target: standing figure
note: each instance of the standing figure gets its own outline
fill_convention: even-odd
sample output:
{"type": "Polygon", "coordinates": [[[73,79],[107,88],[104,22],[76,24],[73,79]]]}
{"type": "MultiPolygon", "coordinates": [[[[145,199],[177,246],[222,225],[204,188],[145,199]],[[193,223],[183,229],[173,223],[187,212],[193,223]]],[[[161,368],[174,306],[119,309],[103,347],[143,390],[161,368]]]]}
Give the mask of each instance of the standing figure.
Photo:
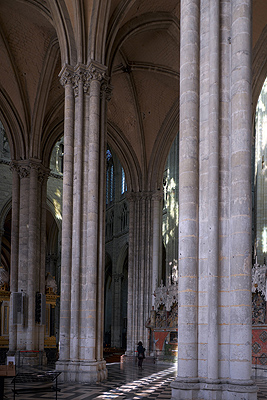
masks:
{"type": "Polygon", "coordinates": [[[145,348],[143,346],[141,341],[139,341],[138,344],[137,351],[138,365],[139,369],[143,369],[142,366],[143,360],[145,357],[145,348]]]}

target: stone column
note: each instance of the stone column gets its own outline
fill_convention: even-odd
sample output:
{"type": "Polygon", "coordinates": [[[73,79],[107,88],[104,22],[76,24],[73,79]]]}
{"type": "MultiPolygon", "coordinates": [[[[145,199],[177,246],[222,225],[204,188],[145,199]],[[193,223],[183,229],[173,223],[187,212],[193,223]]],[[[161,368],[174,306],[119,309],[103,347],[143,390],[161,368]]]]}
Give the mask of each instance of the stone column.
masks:
{"type": "Polygon", "coordinates": [[[251,371],[251,184],[251,0],[211,0],[191,1],[184,0],[181,5],[181,54],[180,143],[179,248],[178,378],[172,383],[172,399],[249,400],[256,399],[256,388],[250,379],[251,371]],[[200,38],[199,57],[199,71],[196,65],[198,54],[198,37],[200,38]],[[200,76],[199,103],[197,82],[200,76]],[[198,255],[193,242],[198,241],[198,255]],[[195,164],[190,161],[196,153],[195,164]],[[196,32],[200,22],[200,35],[196,32]],[[197,334],[198,338],[194,344],[193,339],[197,334]],[[199,159],[199,182],[197,167],[199,159]],[[197,113],[199,105],[199,122],[197,113]],[[197,142],[199,130],[199,145],[197,142]],[[199,197],[197,189],[199,183],[199,197]]]}
{"type": "Polygon", "coordinates": [[[178,293],[178,376],[175,384],[177,389],[181,380],[181,389],[185,386],[193,391],[195,388],[194,384],[197,380],[198,370],[197,322],[198,284],[198,158],[198,146],[199,96],[199,77],[198,73],[199,63],[199,0],[182,0],[181,5],[181,27],[180,68],[180,124],[179,181],[179,270],[178,293]]]}
{"type": "Polygon", "coordinates": [[[33,159],[13,163],[13,189],[12,230],[12,246],[11,277],[10,287],[11,291],[11,308],[10,351],[12,353],[21,350],[28,351],[22,355],[24,364],[38,364],[39,360],[39,354],[34,352],[37,350],[42,351],[44,347],[44,335],[39,336],[39,333],[44,331],[44,327],[35,323],[35,293],[41,291],[40,284],[41,269],[45,264],[45,260],[41,258],[41,249],[42,235],[41,224],[43,212],[41,197],[42,187],[42,179],[39,177],[43,175],[44,169],[40,160],[33,159]],[[14,327],[12,318],[13,302],[13,292],[22,292],[25,294],[24,301],[24,322],[14,327]]]}
{"type": "Polygon", "coordinates": [[[209,34],[212,39],[210,42],[209,55],[209,160],[208,167],[209,187],[208,194],[209,198],[208,207],[208,279],[207,292],[208,308],[208,345],[207,349],[208,361],[208,378],[211,382],[218,383],[219,372],[218,371],[218,347],[219,343],[218,308],[219,251],[219,110],[219,94],[220,86],[219,82],[220,54],[219,46],[220,42],[220,0],[214,0],[210,5],[209,10],[210,14],[209,23],[209,34]]]}
{"type": "MultiPolygon", "coordinates": [[[[251,127],[252,120],[251,105],[251,15],[251,0],[233,0],[231,4],[232,26],[231,49],[231,123],[231,192],[230,215],[231,219],[230,234],[231,243],[230,256],[231,271],[230,278],[230,377],[233,382],[241,385],[252,384],[250,380],[251,374],[251,295],[251,232],[252,228],[251,217],[251,127]]],[[[251,398],[255,398],[251,393],[251,398]]]]}
{"type": "Polygon", "coordinates": [[[101,85],[106,79],[106,67],[92,61],[87,70],[87,76],[86,80],[87,88],[87,96],[89,96],[88,131],[86,132],[88,147],[88,169],[86,172],[86,198],[87,214],[84,223],[84,227],[86,234],[86,260],[84,272],[86,275],[86,284],[82,288],[82,298],[86,299],[83,309],[87,309],[87,319],[81,318],[83,336],[80,344],[82,357],[89,361],[85,367],[84,371],[90,371],[92,381],[105,379],[107,373],[103,356],[103,338],[104,298],[103,287],[104,283],[103,279],[104,275],[104,242],[103,238],[104,206],[104,173],[103,162],[105,155],[105,150],[104,145],[106,132],[103,128],[103,117],[100,112],[105,112],[105,107],[101,108],[101,85]]]}
{"type": "MultiPolygon", "coordinates": [[[[26,305],[29,300],[31,302],[35,300],[33,299],[26,298],[28,290],[28,262],[29,256],[28,252],[29,228],[29,192],[30,170],[27,160],[26,162],[21,162],[18,166],[19,170],[20,184],[19,215],[19,244],[18,267],[18,292],[23,292],[25,295],[25,301],[24,305],[26,305]]],[[[31,343],[27,337],[27,331],[23,323],[19,325],[17,325],[17,339],[16,350],[32,350],[30,347],[31,343]]]]}
{"type": "Polygon", "coordinates": [[[106,80],[105,72],[107,68],[95,62],[87,66],[80,64],[74,69],[66,66],[61,75],[61,79],[65,87],[66,94],[65,115],[63,201],[62,263],[62,289],[64,297],[61,301],[60,334],[64,347],[60,353],[60,358],[56,368],[64,372],[61,376],[62,380],[93,382],[104,379],[107,373],[103,359],[103,261],[104,242],[103,237],[104,205],[104,184],[105,130],[103,125],[105,120],[101,113],[105,112],[105,108],[101,108],[101,83],[106,80]]]}
{"type": "Polygon", "coordinates": [[[120,348],[121,344],[121,331],[122,333],[121,326],[122,323],[121,318],[121,284],[123,276],[123,274],[121,274],[117,273],[112,275],[113,295],[112,301],[113,301],[112,307],[113,313],[112,317],[113,315],[112,322],[113,326],[111,330],[112,334],[111,342],[111,346],[120,348]]]}
{"type": "Polygon", "coordinates": [[[27,199],[29,204],[28,239],[28,249],[29,255],[27,277],[27,286],[28,308],[27,323],[28,327],[27,332],[27,341],[26,350],[37,350],[36,345],[37,345],[35,317],[35,294],[39,289],[39,271],[40,261],[39,257],[40,247],[40,241],[37,239],[40,238],[40,213],[37,212],[40,207],[38,192],[38,171],[39,165],[35,162],[30,162],[29,195],[27,199]]]}
{"type": "Polygon", "coordinates": [[[61,267],[61,284],[60,307],[60,335],[59,362],[71,359],[70,358],[70,320],[71,298],[71,271],[72,249],[72,216],[73,208],[72,203],[73,199],[73,174],[74,152],[73,146],[74,128],[74,102],[73,79],[73,69],[67,65],[61,73],[60,80],[65,89],[65,104],[64,127],[64,160],[63,191],[62,214],[62,244],[61,267]]]}
{"type": "Polygon", "coordinates": [[[134,304],[134,292],[135,288],[134,283],[134,256],[135,252],[134,247],[134,240],[135,236],[134,224],[135,219],[134,215],[135,207],[134,196],[127,193],[127,198],[129,206],[129,238],[128,261],[128,293],[127,316],[127,344],[126,355],[131,357],[134,353],[136,347],[136,343],[134,331],[134,314],[133,310],[134,304]]]}
{"type": "MultiPolygon", "coordinates": [[[[47,208],[46,204],[47,194],[47,184],[49,173],[49,169],[43,167],[39,169],[38,181],[40,188],[40,207],[39,211],[40,215],[40,252],[39,250],[40,258],[40,266],[38,279],[39,283],[39,292],[45,294],[45,286],[46,264],[46,218],[47,208]]],[[[47,360],[46,359],[46,354],[44,350],[45,329],[45,325],[40,325],[38,335],[38,346],[39,350],[43,352],[43,364],[45,364],[47,360]]]]}
{"type": "Polygon", "coordinates": [[[70,358],[74,361],[79,360],[79,351],[80,325],[79,321],[80,303],[80,298],[81,294],[80,289],[80,281],[82,257],[82,204],[83,200],[82,191],[82,186],[84,178],[82,173],[83,153],[84,119],[84,70],[81,66],[75,70],[75,107],[74,136],[74,153],[73,176],[73,214],[72,237],[72,249],[71,272],[71,311],[70,334],[70,339],[71,343],[70,350],[70,358]]]}
{"type": "Polygon", "coordinates": [[[149,349],[148,334],[148,330],[145,325],[150,315],[152,307],[152,297],[154,290],[152,287],[153,277],[153,269],[152,265],[153,255],[153,219],[152,192],[132,193],[127,196],[130,205],[129,216],[129,253],[128,276],[128,298],[127,319],[128,323],[127,332],[127,347],[126,356],[133,356],[136,350],[138,341],[142,341],[146,349],[149,349]]]}
{"type": "MultiPolygon", "coordinates": [[[[20,190],[18,170],[16,163],[12,162],[11,166],[12,174],[12,225],[11,229],[12,233],[11,238],[11,255],[10,278],[10,292],[12,293],[18,291],[18,266],[19,232],[19,206],[20,190]]],[[[12,312],[10,312],[9,337],[9,351],[10,355],[14,355],[16,350],[17,334],[17,328],[15,324],[14,326],[12,312]]],[[[13,308],[13,299],[11,295],[10,302],[10,310],[14,309],[13,308]]]]}

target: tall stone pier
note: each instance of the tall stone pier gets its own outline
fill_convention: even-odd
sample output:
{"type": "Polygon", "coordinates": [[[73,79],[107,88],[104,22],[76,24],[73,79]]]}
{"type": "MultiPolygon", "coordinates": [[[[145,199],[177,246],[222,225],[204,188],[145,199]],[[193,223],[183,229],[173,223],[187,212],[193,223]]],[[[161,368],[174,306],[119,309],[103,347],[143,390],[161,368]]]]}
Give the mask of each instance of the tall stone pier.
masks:
{"type": "Polygon", "coordinates": [[[253,400],[257,398],[257,390],[251,378],[251,168],[251,0],[181,0],[180,123],[179,216],[178,362],[177,378],[172,385],[172,399],[192,400],[198,399],[221,400],[253,400]]]}

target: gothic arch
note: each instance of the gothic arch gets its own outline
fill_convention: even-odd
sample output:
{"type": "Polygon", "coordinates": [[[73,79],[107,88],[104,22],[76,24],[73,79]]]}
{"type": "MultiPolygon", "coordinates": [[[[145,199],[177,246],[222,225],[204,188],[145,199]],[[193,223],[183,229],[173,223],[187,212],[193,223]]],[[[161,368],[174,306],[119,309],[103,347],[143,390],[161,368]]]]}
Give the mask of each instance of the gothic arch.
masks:
{"type": "MultiPolygon", "coordinates": [[[[138,18],[134,18],[121,27],[118,32],[116,37],[112,43],[107,47],[106,58],[106,63],[108,66],[110,75],[113,65],[114,58],[117,52],[124,42],[133,35],[148,30],[162,29],[169,30],[171,32],[170,28],[174,28],[177,32],[177,38],[179,38],[179,23],[177,19],[172,15],[168,13],[164,12],[158,13],[149,13],[145,14],[138,18]]],[[[173,74],[174,71],[165,69],[168,73],[173,74]]],[[[109,41],[109,37],[107,40],[109,41]]]]}
{"type": "Polygon", "coordinates": [[[141,190],[142,175],[140,167],[131,145],[120,130],[109,122],[108,123],[107,140],[110,144],[113,149],[116,153],[124,169],[128,188],[128,192],[141,190]]]}
{"type": "Polygon", "coordinates": [[[26,154],[26,147],[25,140],[23,134],[24,131],[23,124],[18,113],[17,113],[13,104],[11,100],[5,92],[3,88],[0,87],[0,119],[4,127],[9,143],[11,155],[11,159],[17,159],[20,157],[25,160],[26,154]]]}
{"type": "Polygon", "coordinates": [[[96,0],[93,4],[92,18],[90,24],[90,31],[88,44],[88,48],[87,55],[88,53],[87,63],[90,63],[91,59],[95,60],[101,63],[101,64],[105,64],[105,51],[107,28],[108,24],[108,20],[110,5],[110,1],[102,0],[98,1],[96,0]]]}
{"type": "Polygon", "coordinates": [[[4,226],[5,220],[12,207],[12,198],[11,198],[9,199],[8,199],[0,212],[0,230],[3,230],[4,226]]]}
{"type": "Polygon", "coordinates": [[[123,270],[124,262],[128,254],[128,243],[127,241],[121,249],[118,258],[118,263],[117,261],[118,269],[118,273],[123,273],[123,270]]]}
{"type": "MultiPolygon", "coordinates": [[[[40,83],[35,104],[35,109],[33,113],[34,117],[32,125],[32,130],[40,134],[31,135],[30,153],[30,157],[36,156],[40,159],[42,159],[42,155],[43,149],[41,148],[42,138],[42,129],[44,121],[45,109],[45,105],[47,101],[52,80],[58,59],[59,55],[59,48],[57,40],[53,40],[50,44],[44,64],[40,79],[40,83]]],[[[57,112],[57,109],[54,111],[57,112]]]]}
{"type": "MultiPolygon", "coordinates": [[[[64,136],[64,123],[63,118],[59,120],[59,121],[51,116],[51,122],[47,128],[43,140],[43,159],[44,165],[48,167],[49,166],[51,153],[56,142],[63,136],[64,136]]],[[[63,107],[63,102],[59,105],[63,107]]]]}
{"type": "Polygon", "coordinates": [[[61,58],[62,66],[66,65],[64,64],[76,65],[77,61],[77,50],[75,38],[72,25],[71,27],[71,19],[68,12],[67,5],[65,0],[60,0],[56,2],[53,0],[49,0],[49,4],[53,21],[57,34],[61,54],[61,58]]]}
{"type": "Polygon", "coordinates": [[[179,104],[177,99],[168,114],[163,123],[153,149],[148,170],[148,181],[150,186],[149,190],[153,191],[156,190],[162,190],[162,182],[163,174],[167,158],[173,142],[175,138],[178,133],[179,127],[179,109],[178,111],[179,104]]]}

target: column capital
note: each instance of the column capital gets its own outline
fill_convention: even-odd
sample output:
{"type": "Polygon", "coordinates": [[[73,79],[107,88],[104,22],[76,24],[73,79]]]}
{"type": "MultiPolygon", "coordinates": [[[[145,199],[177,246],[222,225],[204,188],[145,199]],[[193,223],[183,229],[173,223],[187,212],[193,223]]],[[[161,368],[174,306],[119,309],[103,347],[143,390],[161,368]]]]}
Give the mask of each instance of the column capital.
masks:
{"type": "Polygon", "coordinates": [[[74,68],[71,66],[67,64],[65,64],[59,74],[59,79],[62,86],[64,87],[67,85],[73,85],[74,73],[74,68]]]}
{"type": "Polygon", "coordinates": [[[84,85],[84,92],[88,94],[89,94],[91,82],[93,81],[97,81],[101,84],[108,84],[107,67],[101,64],[94,61],[91,61],[89,65],[86,67],[84,85]]]}
{"type": "MultiPolygon", "coordinates": [[[[104,82],[108,86],[107,67],[95,61],[92,61],[87,65],[80,63],[73,67],[66,64],[62,69],[59,75],[61,85],[64,87],[67,85],[71,85],[76,97],[78,94],[78,88],[80,82],[83,86],[84,93],[89,93],[91,81],[96,80],[100,82],[100,83],[104,82]]],[[[108,93],[108,88],[107,88],[105,93],[108,93]]]]}
{"type": "MultiPolygon", "coordinates": [[[[151,191],[141,191],[139,192],[132,192],[130,193],[126,192],[126,199],[130,202],[134,202],[142,200],[150,200],[155,198],[153,197],[157,195],[160,196],[160,195],[151,191]]],[[[158,198],[161,199],[161,198],[162,197],[158,198]]]]}
{"type": "Polygon", "coordinates": [[[12,161],[10,165],[10,169],[13,171],[17,172],[19,176],[19,178],[24,178],[29,177],[30,171],[30,167],[28,161],[29,160],[23,160],[19,162],[15,161],[12,161]]]}
{"type": "Polygon", "coordinates": [[[30,160],[13,161],[11,162],[10,167],[11,171],[16,171],[18,174],[20,178],[24,178],[29,177],[31,169],[32,170],[36,170],[38,174],[38,181],[41,182],[48,178],[50,170],[49,168],[45,168],[41,163],[41,160],[35,159],[28,159],[30,160]]]}

